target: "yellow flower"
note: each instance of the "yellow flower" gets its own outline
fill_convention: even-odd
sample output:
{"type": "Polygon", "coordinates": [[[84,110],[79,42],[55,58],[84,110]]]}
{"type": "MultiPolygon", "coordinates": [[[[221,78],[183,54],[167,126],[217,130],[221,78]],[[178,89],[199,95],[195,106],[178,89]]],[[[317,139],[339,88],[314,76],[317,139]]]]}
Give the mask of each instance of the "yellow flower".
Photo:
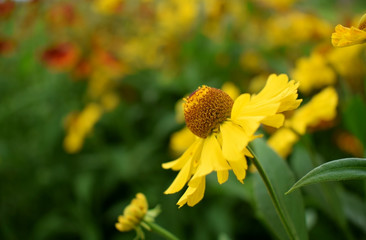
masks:
{"type": "Polygon", "coordinates": [[[327,54],[327,58],[329,62],[340,75],[347,78],[354,78],[359,79],[365,71],[365,66],[364,62],[362,58],[362,53],[364,49],[364,45],[357,45],[346,48],[336,48],[332,49],[332,51],[327,54]]]}
{"type": "Polygon", "coordinates": [[[332,43],[334,47],[345,47],[357,44],[361,44],[366,42],[366,14],[364,14],[361,18],[357,27],[352,26],[351,28],[345,27],[339,24],[335,27],[335,32],[332,34],[331,39],[332,43]]]}
{"type": "Polygon", "coordinates": [[[314,89],[318,89],[322,87],[327,85],[334,84],[336,80],[336,76],[334,72],[331,67],[327,65],[326,59],[321,55],[317,53],[313,53],[309,58],[301,58],[296,62],[296,66],[292,73],[293,78],[298,80],[301,83],[299,88],[301,92],[306,94],[310,93],[314,89]]]}
{"type": "Polygon", "coordinates": [[[194,134],[187,128],[186,127],[174,133],[171,135],[170,142],[170,149],[175,153],[181,154],[183,152],[194,142],[196,138],[194,134]]]}
{"type": "Polygon", "coordinates": [[[336,109],[338,102],[338,95],[333,87],[328,87],[316,95],[306,104],[300,108],[296,110],[294,114],[290,119],[286,121],[285,126],[277,131],[269,138],[268,143],[279,155],[286,158],[291,151],[293,146],[299,139],[301,135],[305,134],[307,128],[315,126],[324,121],[328,121],[333,120],[336,116],[336,109]]]}
{"type": "Polygon", "coordinates": [[[186,204],[193,206],[203,198],[205,189],[205,177],[213,171],[217,173],[218,182],[222,184],[228,180],[229,169],[233,171],[239,181],[243,182],[246,175],[247,165],[245,156],[253,157],[247,148],[248,143],[256,137],[254,135],[261,123],[274,127],[281,127],[285,117],[280,113],[297,108],[302,101],[297,99],[297,89],[299,84],[293,80],[289,81],[286,75],[279,75],[271,74],[266,85],[258,95],[242,94],[234,101],[228,94],[218,89],[202,86],[185,99],[184,110],[186,125],[197,137],[190,147],[176,160],[163,164],[163,168],[167,169],[180,170],[177,176],[165,193],[170,194],[178,192],[188,183],[188,188],[177,204],[181,207],[186,204]]]}
{"type": "Polygon", "coordinates": [[[284,158],[288,156],[292,150],[292,146],[299,140],[299,135],[289,128],[285,127],[281,128],[272,135],[267,142],[270,147],[282,157],[284,157],[284,158]]]}
{"type": "Polygon", "coordinates": [[[99,13],[102,14],[106,15],[110,15],[117,12],[122,6],[123,2],[123,0],[95,0],[93,3],[94,10],[99,13]]]}
{"type": "Polygon", "coordinates": [[[138,193],[128,206],[124,209],[124,213],[118,217],[118,223],[115,224],[116,229],[122,232],[125,232],[130,231],[138,227],[139,227],[140,223],[145,216],[147,212],[148,208],[148,203],[144,194],[140,193],[138,193]]]}
{"type": "Polygon", "coordinates": [[[82,147],[85,138],[88,133],[90,133],[93,127],[100,118],[102,116],[103,110],[101,106],[95,103],[89,103],[82,112],[78,113],[73,113],[69,115],[66,119],[66,126],[67,133],[64,140],[63,145],[66,152],[71,153],[75,153],[79,151],[82,147]]]}
{"type": "Polygon", "coordinates": [[[298,109],[286,125],[290,127],[300,134],[305,134],[307,127],[312,127],[318,125],[322,121],[329,121],[335,118],[336,114],[336,109],[338,102],[338,96],[336,90],[332,87],[328,87],[313,97],[307,104],[302,107],[298,109]]]}
{"type": "MultiPolygon", "coordinates": [[[[187,128],[186,127],[174,133],[173,133],[170,139],[170,148],[174,153],[179,154],[183,153],[195,140],[196,138],[194,134],[187,128]]],[[[222,90],[229,95],[232,99],[236,99],[239,96],[240,92],[238,88],[231,82],[225,82],[222,86],[222,90]]],[[[176,120],[179,124],[184,122],[184,117],[183,106],[184,102],[183,99],[182,99],[177,102],[175,107],[176,113],[176,120]]]]}

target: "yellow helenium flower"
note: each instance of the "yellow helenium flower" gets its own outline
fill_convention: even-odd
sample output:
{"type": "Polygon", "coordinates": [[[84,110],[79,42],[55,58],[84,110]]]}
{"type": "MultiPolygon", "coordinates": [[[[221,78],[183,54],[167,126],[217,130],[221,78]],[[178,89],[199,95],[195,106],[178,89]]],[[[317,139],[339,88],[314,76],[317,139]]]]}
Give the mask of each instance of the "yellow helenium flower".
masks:
{"type": "MultiPolygon", "coordinates": [[[[187,127],[186,127],[174,133],[173,133],[170,139],[170,147],[173,152],[177,154],[177,155],[182,153],[195,141],[196,137],[187,127]]],[[[234,83],[230,82],[225,82],[222,86],[222,90],[229,95],[232,99],[236,99],[240,94],[240,90],[236,87],[234,83]]],[[[176,104],[175,108],[176,112],[176,119],[178,123],[180,123],[184,121],[183,100],[179,100],[176,104]]]]}
{"type": "Polygon", "coordinates": [[[123,215],[118,216],[118,221],[115,225],[116,229],[122,232],[125,232],[130,231],[136,228],[140,225],[140,223],[145,216],[147,212],[148,208],[148,203],[144,194],[140,193],[138,193],[134,199],[131,202],[124,210],[123,215]]]}
{"type": "Polygon", "coordinates": [[[299,135],[289,128],[284,127],[282,128],[281,128],[272,135],[268,140],[268,145],[279,155],[284,158],[288,156],[292,150],[293,145],[299,140],[299,135]]]}
{"type": "Polygon", "coordinates": [[[297,110],[290,120],[285,125],[290,127],[300,134],[305,134],[307,127],[315,126],[322,121],[329,121],[335,118],[337,113],[336,109],[338,102],[338,96],[336,90],[332,87],[328,87],[316,95],[305,105],[297,110]]]}
{"type": "Polygon", "coordinates": [[[286,75],[279,75],[271,74],[266,85],[258,95],[242,94],[234,102],[230,96],[221,90],[205,86],[202,86],[185,99],[184,110],[186,125],[197,137],[190,147],[176,160],[163,164],[163,168],[167,169],[180,170],[177,176],[165,193],[170,194],[178,192],[188,183],[188,188],[177,204],[181,207],[186,203],[190,206],[194,206],[203,198],[205,189],[205,177],[213,171],[217,173],[218,183],[223,183],[228,180],[229,169],[233,171],[239,181],[243,182],[246,175],[247,165],[245,156],[253,157],[247,148],[248,143],[256,137],[254,135],[261,123],[274,127],[281,127],[284,121],[284,117],[281,112],[296,109],[302,101],[297,99],[297,91],[299,84],[293,80],[289,81],[286,75]]]}
{"type": "Polygon", "coordinates": [[[285,126],[277,131],[269,138],[268,143],[274,151],[275,150],[281,157],[287,157],[291,151],[294,144],[299,140],[300,136],[305,134],[308,127],[316,126],[323,121],[328,121],[333,120],[336,116],[336,110],[338,102],[338,96],[336,90],[332,87],[328,87],[316,95],[306,104],[300,108],[296,110],[294,114],[290,119],[286,121],[285,126]]]}
{"type": "Polygon", "coordinates": [[[299,80],[300,84],[299,90],[305,94],[309,94],[312,90],[317,89],[329,85],[334,84],[336,80],[336,75],[332,68],[327,64],[326,58],[321,55],[322,54],[314,53],[308,58],[301,58],[296,62],[296,66],[292,73],[293,78],[299,80]],[[316,72],[316,74],[313,73],[316,72]]]}
{"type": "Polygon", "coordinates": [[[352,26],[351,28],[345,27],[339,24],[335,27],[335,31],[332,35],[331,37],[332,45],[335,47],[345,47],[357,44],[361,44],[366,42],[366,14],[364,14],[361,18],[357,27],[352,26]]]}

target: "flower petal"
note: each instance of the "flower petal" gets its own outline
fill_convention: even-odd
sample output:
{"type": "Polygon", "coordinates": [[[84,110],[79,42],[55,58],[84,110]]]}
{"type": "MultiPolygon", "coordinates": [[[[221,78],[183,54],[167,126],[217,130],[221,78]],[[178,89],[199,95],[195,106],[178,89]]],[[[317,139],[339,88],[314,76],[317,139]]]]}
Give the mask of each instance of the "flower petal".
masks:
{"type": "MultiPolygon", "coordinates": [[[[227,121],[222,124],[221,124],[220,128],[222,135],[222,152],[225,158],[229,160],[237,160],[242,158],[244,154],[243,151],[248,144],[250,139],[250,138],[245,132],[242,127],[229,121],[227,121]]],[[[259,122],[258,125],[259,127],[259,122]]]]}
{"type": "Polygon", "coordinates": [[[174,170],[178,170],[182,169],[187,162],[192,158],[195,152],[197,152],[202,145],[204,139],[200,138],[197,138],[191,146],[184,152],[182,156],[177,159],[173,161],[168,162],[163,164],[162,165],[163,168],[166,169],[172,168],[174,170]]]}
{"type": "Polygon", "coordinates": [[[207,175],[213,171],[221,171],[230,169],[230,167],[226,161],[223,154],[219,144],[216,138],[215,134],[212,134],[206,138],[203,144],[202,155],[201,153],[200,161],[195,174],[194,175],[192,179],[194,179],[198,177],[206,176],[207,175]]]}
{"type": "Polygon", "coordinates": [[[237,160],[229,160],[229,163],[232,168],[234,173],[239,181],[242,183],[245,178],[246,174],[246,171],[248,167],[247,164],[245,157],[243,156],[241,159],[237,160]]]}
{"type": "Polygon", "coordinates": [[[188,188],[184,194],[179,200],[177,204],[178,206],[179,204],[179,208],[183,206],[184,204],[188,203],[189,206],[193,206],[197,204],[200,200],[201,201],[204,195],[205,187],[205,177],[202,177],[198,178],[194,181],[191,180],[188,188]]]}
{"type": "Polygon", "coordinates": [[[217,178],[219,183],[221,184],[227,181],[228,179],[229,174],[228,170],[224,170],[222,171],[217,171],[217,178]]]}

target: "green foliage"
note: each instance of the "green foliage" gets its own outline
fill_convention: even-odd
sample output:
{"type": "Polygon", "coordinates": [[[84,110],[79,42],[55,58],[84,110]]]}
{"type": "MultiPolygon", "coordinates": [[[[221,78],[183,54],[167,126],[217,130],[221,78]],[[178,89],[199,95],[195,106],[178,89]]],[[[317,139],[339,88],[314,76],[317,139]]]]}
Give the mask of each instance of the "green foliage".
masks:
{"type": "Polygon", "coordinates": [[[282,239],[308,239],[305,223],[305,215],[301,192],[288,197],[284,195],[285,192],[295,181],[293,174],[282,158],[281,158],[267,146],[263,140],[258,139],[253,142],[254,151],[256,154],[253,161],[261,177],[256,176],[254,180],[254,201],[256,204],[259,217],[266,223],[277,238],[282,239]]]}
{"type": "Polygon", "coordinates": [[[329,181],[354,180],[352,179],[366,179],[366,159],[348,158],[345,159],[341,159],[328,162],[321,165],[315,168],[308,173],[298,181],[288,190],[287,194],[301,187],[311,184],[329,181]]]}

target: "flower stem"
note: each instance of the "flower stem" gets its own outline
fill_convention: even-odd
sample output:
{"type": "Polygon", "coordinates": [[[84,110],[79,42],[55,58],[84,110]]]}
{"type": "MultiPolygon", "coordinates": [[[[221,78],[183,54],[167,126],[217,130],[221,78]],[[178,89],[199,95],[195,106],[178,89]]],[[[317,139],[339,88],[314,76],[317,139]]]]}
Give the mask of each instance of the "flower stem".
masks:
{"type": "Polygon", "coordinates": [[[283,212],[278,199],[276,195],[272,185],[263,168],[261,164],[251,148],[248,145],[248,150],[250,151],[253,156],[253,157],[252,161],[255,166],[257,169],[265,185],[272,200],[273,204],[280,219],[283,224],[286,231],[288,235],[291,239],[296,239],[295,235],[292,233],[291,228],[286,220],[284,212],[283,212]]]}
{"type": "Polygon", "coordinates": [[[179,240],[178,238],[168,231],[160,226],[160,225],[154,223],[149,221],[143,221],[146,225],[150,227],[151,230],[159,234],[169,240],[179,240]]]}

